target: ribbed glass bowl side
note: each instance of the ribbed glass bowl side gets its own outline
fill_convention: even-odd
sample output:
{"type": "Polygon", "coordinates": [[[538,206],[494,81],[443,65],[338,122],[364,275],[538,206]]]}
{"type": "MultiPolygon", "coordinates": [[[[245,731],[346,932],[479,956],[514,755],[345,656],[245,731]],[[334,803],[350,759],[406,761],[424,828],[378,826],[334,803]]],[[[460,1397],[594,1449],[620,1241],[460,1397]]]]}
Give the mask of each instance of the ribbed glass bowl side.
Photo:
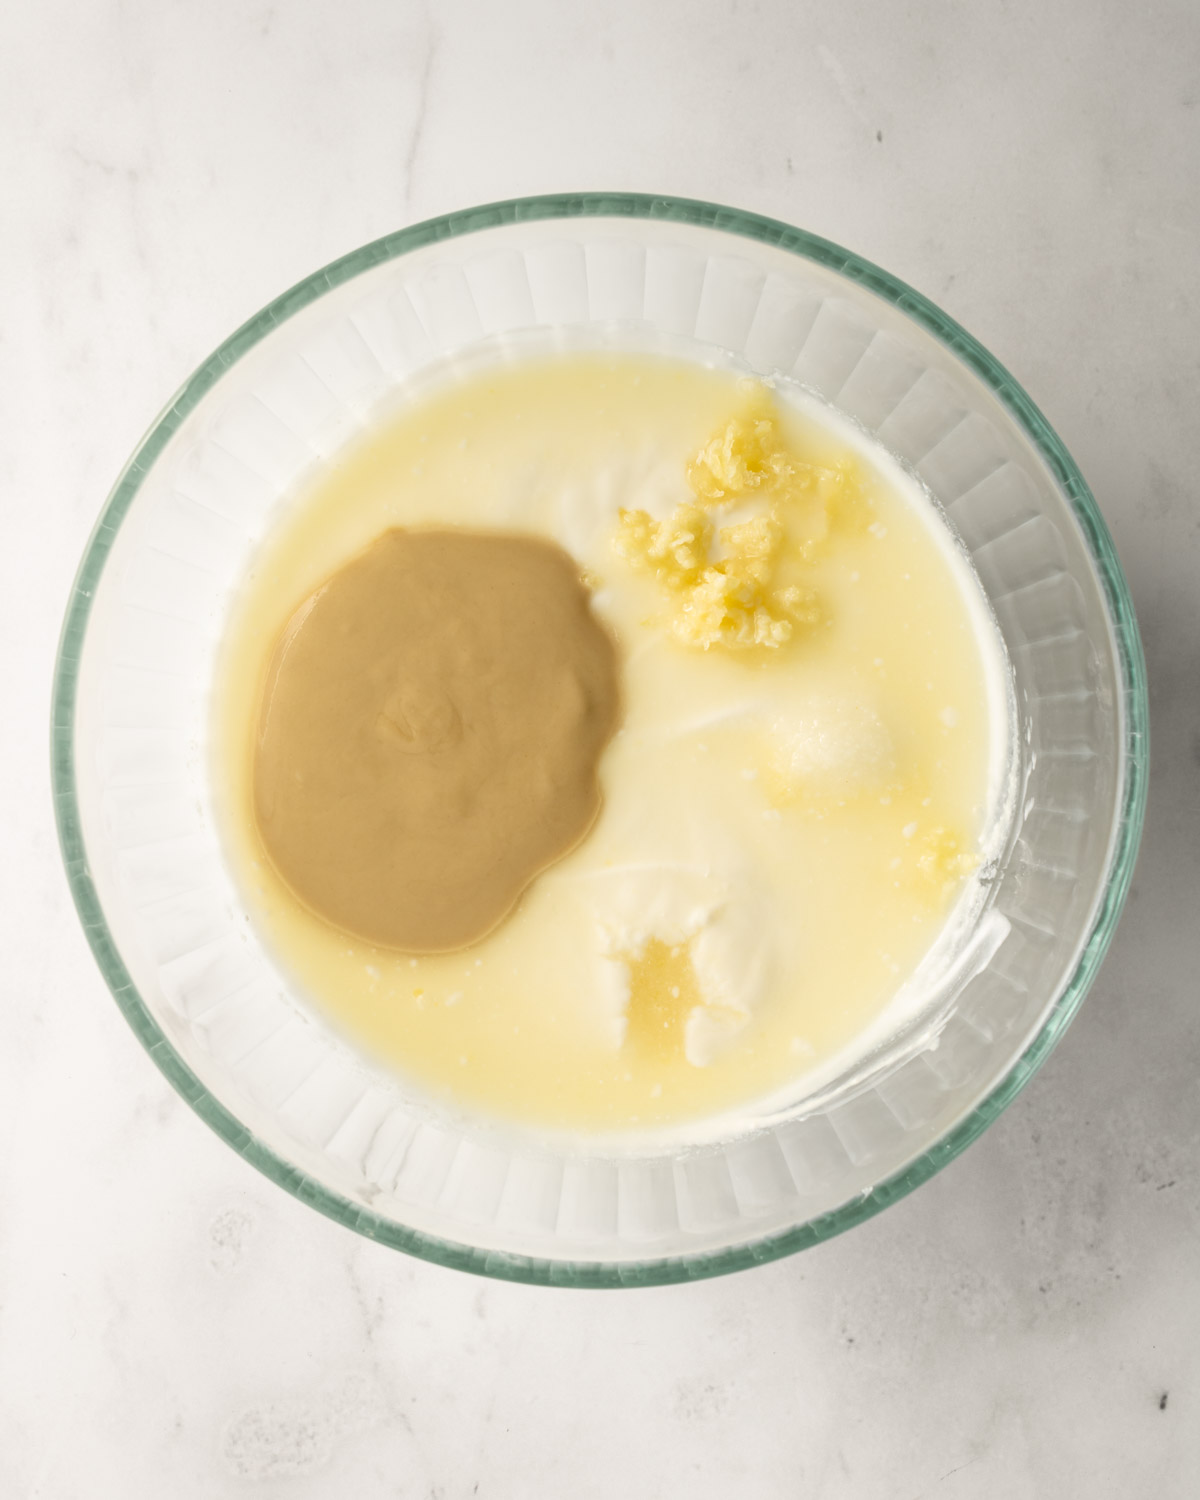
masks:
{"type": "Polygon", "coordinates": [[[582,1285],[626,1285],[701,1277],[788,1253],[854,1224],[922,1182],[986,1127],[1036,1069],[1077,1008],[1109,942],[1132,872],[1146,794],[1145,676],[1132,608],[1105,526],[1072,460],[1018,385],[966,334],[918,294],[835,246],[767,220],[681,200],[589,195],[505,203],[417,226],[351,254],[284,295],[221,346],[160,416],[114,488],[84,558],[65,622],[54,690],[53,781],[64,860],[85,930],[116,999],[162,1071],[217,1132],[275,1181],[358,1232],[443,1263],[513,1279],[582,1285]],[[961,985],[937,1030],[848,1080],[816,1109],[690,1152],[559,1149],[428,1116],[327,1032],[280,980],[246,926],[216,845],[203,751],[206,685],[230,592],[280,502],[388,406],[439,368],[579,339],[711,359],[733,352],[749,369],[796,378],[855,419],[919,474],[945,508],[971,554],[1003,629],[1016,676],[1024,798],[1017,828],[992,894],[1005,934],[986,964],[961,985]]]}

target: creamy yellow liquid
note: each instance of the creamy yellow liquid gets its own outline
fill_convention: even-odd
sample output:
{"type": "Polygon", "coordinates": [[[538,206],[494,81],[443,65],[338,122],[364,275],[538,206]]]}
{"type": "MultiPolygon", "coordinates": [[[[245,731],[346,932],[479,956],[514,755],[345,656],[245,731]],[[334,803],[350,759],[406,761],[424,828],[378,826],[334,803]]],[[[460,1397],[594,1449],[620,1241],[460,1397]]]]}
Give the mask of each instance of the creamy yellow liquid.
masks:
{"type": "Polygon", "coordinates": [[[939,935],[978,852],[1004,747],[996,652],[973,581],[923,499],[899,473],[807,410],[778,404],[789,445],[810,462],[853,469],[866,509],[856,526],[833,532],[803,568],[819,615],[777,651],[695,650],[672,635],[660,584],[631,568],[614,546],[620,508],[641,508],[660,520],[689,498],[686,464],[745,399],[731,373],[644,356],[592,355],[529,360],[458,381],[417,402],[320,477],[270,535],[247,581],[229,630],[216,699],[216,763],[229,857],[256,924],[302,991],[351,1038],[435,1100],[567,1129],[641,1128],[708,1117],[801,1083],[868,1033],[939,935]],[[534,882],[510,918],[474,948],[417,958],[370,946],[322,923],[295,900],[259,847],[251,814],[251,745],[261,682],[276,639],[299,601],[388,527],[430,525],[515,529],[554,538],[579,561],[622,657],[623,724],[601,760],[602,814],[584,843],[534,882]]]}

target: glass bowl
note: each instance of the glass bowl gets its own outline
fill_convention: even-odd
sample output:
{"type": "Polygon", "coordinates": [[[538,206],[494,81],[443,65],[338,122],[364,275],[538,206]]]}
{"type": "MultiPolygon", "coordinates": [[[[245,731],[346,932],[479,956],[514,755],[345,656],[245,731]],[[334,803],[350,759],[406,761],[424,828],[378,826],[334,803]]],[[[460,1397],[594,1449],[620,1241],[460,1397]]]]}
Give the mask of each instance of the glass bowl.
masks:
{"type": "Polygon", "coordinates": [[[518,199],[412,226],[349,254],[282,295],[216,349],[160,415],[115,485],[85,553],[64,623],[53,698],[53,779],[63,856],[83,926],[114,997],[152,1058],[194,1109],[247,1160],[302,1200],[366,1236],[443,1264],[515,1280],[585,1286],[627,1286],[710,1276],[802,1249],[865,1219],[933,1175],[993,1121],[1046,1057],[1077,1009],[1109,944],[1130,879],[1143,817],[1148,759],[1144,665],[1131,602],[1106,527],[1074,462],[1022,389],[971,336],[919,294],[853,254],[788,225],[704,203],[630,194],[518,199]],[[209,681],[231,594],[278,506],[321,465],[438,369],[581,338],[610,347],[654,348],[791,377],[861,425],[922,479],[956,528],[995,610],[1013,668],[1020,795],[1011,836],[989,889],[987,949],[959,970],[916,1025],[796,1108],[693,1147],[573,1143],[432,1113],[293,994],[251,929],[217,843],[206,757],[209,681]]]}

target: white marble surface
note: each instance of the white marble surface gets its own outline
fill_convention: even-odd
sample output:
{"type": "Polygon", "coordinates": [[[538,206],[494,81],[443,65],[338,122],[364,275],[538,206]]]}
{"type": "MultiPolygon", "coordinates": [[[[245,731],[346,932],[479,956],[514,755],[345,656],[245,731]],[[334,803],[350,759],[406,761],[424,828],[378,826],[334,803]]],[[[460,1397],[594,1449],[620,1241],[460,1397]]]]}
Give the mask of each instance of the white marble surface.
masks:
{"type": "Polygon", "coordinates": [[[202,1500],[249,1495],[459,1500],[867,1497],[871,1500],[1180,1497],[1200,1494],[1200,912],[1199,295],[1200,17],[1191,1],[873,5],[860,0],[509,0],[291,0],[16,0],[0,9],[0,705],[0,933],[0,1495],[48,1500],[202,1500]],[[257,1176],[198,1122],[151,1066],[109,998],[82,940],[60,871],[49,809],[46,728],[52,659],[63,601],[94,515],[124,458],[166,396],[225,333],[285,285],[342,251],[413,219],[502,195],[613,185],[726,200],[798,222],[873,257],[945,305],[1022,378],[1081,461],[1114,531],[1141,614],[1153,692],[1154,774],[1147,836],[1130,906],[1093,996],[1052,1061],[1002,1121],[945,1174],[872,1223],[801,1257],[709,1284],[634,1293],[572,1293],[489,1283],[399,1257],[323,1220],[257,1176]]]}

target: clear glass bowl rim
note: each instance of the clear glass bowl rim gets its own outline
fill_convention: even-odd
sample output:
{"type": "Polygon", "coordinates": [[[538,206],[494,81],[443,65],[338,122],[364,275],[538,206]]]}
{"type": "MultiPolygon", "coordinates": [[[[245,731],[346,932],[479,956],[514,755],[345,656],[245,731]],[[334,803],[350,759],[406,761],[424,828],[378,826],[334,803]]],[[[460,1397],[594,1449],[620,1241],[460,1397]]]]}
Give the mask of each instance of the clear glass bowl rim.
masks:
{"type": "Polygon", "coordinates": [[[1045,1060],[1081,1005],[1110,943],[1130,885],[1144,819],[1148,778],[1148,701],[1144,658],[1130,593],[1105,522],[1076,463],[1030,397],[990,353],[936,305],[891,274],[828,240],[767,217],[698,200],[642,194],[601,192],[522,197],[455,212],[396,231],[344,255],[287,290],[235,331],[191,375],[154,422],[117,478],[92,533],[75,579],[61,634],[54,675],[51,729],[52,789],[61,851],[74,902],[101,972],[128,1023],[169,1082],[207,1124],[249,1163],[300,1200],[366,1237],[441,1265],[515,1282],[597,1288],[652,1285],[703,1279],[780,1258],[829,1239],[901,1199],[958,1156],[1001,1114],[1045,1060]],[[259,1141],[204,1085],[173,1047],[132,982],[107,923],[90,873],[79,813],[74,768],[75,702],[81,653],[92,597],[118,529],[159,453],[195,406],[228,368],[295,312],[374,266],[436,242],[518,222],[592,217],[656,219],[723,231],[776,247],[830,269],[882,296],[937,339],[992,390],[1032,442],[1064,492],[1082,529],[1101,584],[1119,654],[1125,730],[1121,810],[1107,884],[1077,967],[1037,1035],[990,1094],[916,1161],[840,1208],[752,1243],[697,1255],[611,1263],[545,1259],[494,1252],[433,1237],[395,1223],[326,1188],[259,1141]]]}

